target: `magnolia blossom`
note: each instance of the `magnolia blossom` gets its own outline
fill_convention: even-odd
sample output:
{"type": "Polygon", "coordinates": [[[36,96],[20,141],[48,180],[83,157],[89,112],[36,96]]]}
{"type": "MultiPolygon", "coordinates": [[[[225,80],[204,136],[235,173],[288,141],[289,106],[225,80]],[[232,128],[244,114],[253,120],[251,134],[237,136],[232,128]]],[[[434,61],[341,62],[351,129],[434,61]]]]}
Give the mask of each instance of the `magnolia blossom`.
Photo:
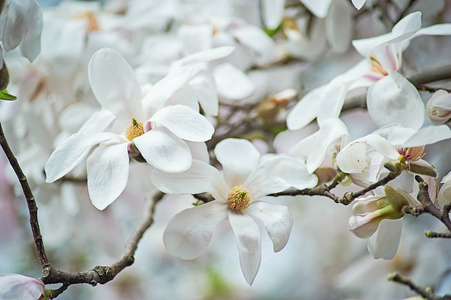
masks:
{"type": "Polygon", "coordinates": [[[367,94],[367,104],[369,113],[374,122],[379,126],[383,126],[393,123],[399,123],[405,127],[418,129],[423,125],[425,108],[420,96],[414,85],[400,74],[402,52],[413,38],[423,35],[451,35],[451,24],[440,24],[421,29],[421,12],[414,12],[405,17],[394,26],[391,32],[377,37],[353,41],[353,45],[360,54],[366,58],[343,74],[336,77],[328,84],[317,88],[306,94],[287,116],[287,125],[289,129],[295,130],[303,127],[316,118],[320,124],[329,118],[337,117],[340,113],[348,91],[357,88],[370,87],[367,94]]]}
{"type": "Polygon", "coordinates": [[[191,166],[192,158],[190,148],[185,140],[196,143],[205,141],[211,138],[214,128],[206,119],[197,112],[186,106],[180,105],[164,106],[165,100],[189,79],[189,68],[182,68],[163,79],[150,89],[145,97],[141,97],[141,89],[131,68],[119,53],[111,49],[102,49],[94,54],[89,65],[89,80],[95,96],[102,109],[88,120],[80,130],[61,143],[51,155],[45,167],[48,182],[52,182],[64,176],[87,157],[88,190],[93,204],[99,209],[104,209],[120,195],[127,184],[129,172],[129,151],[134,144],[143,157],[152,167],[168,172],[183,172],[191,166]],[[97,146],[91,153],[92,147],[97,146]]]}
{"type": "Polygon", "coordinates": [[[440,90],[435,93],[432,96],[428,101],[426,105],[426,112],[428,116],[433,124],[442,124],[448,122],[451,118],[451,94],[443,90],[440,90]]]}
{"type": "Polygon", "coordinates": [[[45,290],[44,284],[39,280],[21,275],[17,274],[0,274],[0,299],[5,300],[19,300],[39,300],[44,298],[45,290]]]}
{"type": "Polygon", "coordinates": [[[224,219],[228,219],[235,235],[237,245],[240,255],[240,262],[244,277],[249,284],[253,283],[261,262],[261,235],[259,227],[255,219],[260,220],[264,225],[273,243],[275,252],[279,251],[285,247],[289,237],[293,220],[287,207],[259,200],[269,194],[285,190],[295,182],[300,187],[311,187],[315,185],[316,179],[307,173],[304,166],[295,160],[281,157],[272,157],[262,160],[259,152],[249,141],[237,139],[226,139],[218,144],[215,149],[215,155],[223,167],[223,173],[205,162],[193,161],[193,165],[187,172],[173,175],[153,170],[152,183],[164,192],[177,194],[209,192],[215,200],[183,211],[176,215],[169,223],[164,234],[164,242],[167,249],[172,255],[185,259],[193,259],[199,256],[209,243],[216,225],[224,219]],[[299,167],[293,172],[286,172],[289,165],[299,167]]]}
{"type": "Polygon", "coordinates": [[[349,225],[351,232],[360,238],[369,238],[368,243],[368,249],[371,255],[375,258],[393,259],[396,254],[400,240],[401,234],[403,212],[402,209],[405,206],[418,206],[421,204],[402,189],[395,189],[388,184],[383,192],[379,189],[375,190],[375,195],[371,195],[363,198],[356,199],[352,210],[353,214],[349,221],[349,225]]]}
{"type": "Polygon", "coordinates": [[[0,17],[0,40],[5,51],[12,50],[20,45],[21,54],[31,62],[37,57],[40,51],[41,45],[40,41],[43,24],[42,19],[42,11],[35,0],[6,0],[4,4],[0,17]]]}
{"type": "Polygon", "coordinates": [[[451,172],[450,172],[445,176],[443,177],[441,182],[443,185],[440,189],[438,196],[438,203],[443,207],[448,204],[451,204],[451,172]]]}

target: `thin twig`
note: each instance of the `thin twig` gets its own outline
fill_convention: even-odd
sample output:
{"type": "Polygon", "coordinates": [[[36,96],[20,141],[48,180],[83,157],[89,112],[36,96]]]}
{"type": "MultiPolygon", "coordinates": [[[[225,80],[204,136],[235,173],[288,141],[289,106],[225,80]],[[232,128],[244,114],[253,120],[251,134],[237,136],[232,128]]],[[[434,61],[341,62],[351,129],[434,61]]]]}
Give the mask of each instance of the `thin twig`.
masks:
{"type": "Polygon", "coordinates": [[[26,199],[30,218],[30,223],[38,257],[41,265],[43,269],[50,266],[46,253],[40,229],[37,212],[38,209],[36,203],[35,199],[26,177],[21,168],[17,160],[9,146],[0,123],[0,143],[21,185],[24,195],[26,199]]]}
{"type": "Polygon", "coordinates": [[[425,299],[430,300],[449,300],[451,299],[451,295],[446,295],[442,297],[434,294],[427,289],[420,287],[415,284],[408,278],[404,277],[397,273],[395,273],[388,276],[387,279],[394,282],[408,286],[409,288],[419,295],[425,299]]]}
{"type": "Polygon", "coordinates": [[[424,233],[427,238],[438,238],[451,239],[451,233],[441,233],[432,231],[428,231],[424,233]]]}

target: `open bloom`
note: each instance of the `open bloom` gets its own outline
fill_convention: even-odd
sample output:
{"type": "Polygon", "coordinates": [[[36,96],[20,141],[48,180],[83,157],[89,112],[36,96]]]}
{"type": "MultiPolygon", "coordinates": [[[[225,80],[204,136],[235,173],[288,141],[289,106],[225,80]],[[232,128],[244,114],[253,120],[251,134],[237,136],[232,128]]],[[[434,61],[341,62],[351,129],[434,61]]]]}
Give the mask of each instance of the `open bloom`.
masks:
{"type": "Polygon", "coordinates": [[[24,300],[36,300],[43,299],[45,291],[44,284],[40,281],[36,279],[17,274],[0,274],[0,299],[5,300],[15,300],[19,299],[24,300]]]}
{"type": "Polygon", "coordinates": [[[369,87],[367,95],[367,104],[369,113],[374,122],[379,126],[384,126],[393,123],[399,123],[405,127],[419,129],[423,124],[425,108],[421,98],[415,87],[405,78],[400,73],[402,53],[413,38],[424,35],[451,35],[451,24],[442,24],[421,28],[421,12],[416,12],[408,15],[398,22],[389,33],[371,38],[353,41],[353,45],[358,52],[366,58],[343,74],[336,77],[329,83],[313,90],[303,97],[286,118],[288,128],[294,130],[302,128],[316,118],[320,124],[326,119],[339,116],[348,91],[364,87],[369,87]]]}
{"type": "Polygon", "coordinates": [[[183,211],[176,215],[169,223],[164,234],[164,242],[167,249],[172,255],[185,259],[193,259],[199,256],[209,243],[216,225],[224,219],[228,219],[235,235],[237,245],[240,255],[241,268],[247,283],[252,284],[258,271],[261,260],[261,234],[255,219],[260,220],[264,225],[273,243],[276,252],[284,248],[289,238],[293,220],[287,207],[258,200],[269,194],[281,191],[291,186],[294,181],[303,182],[304,187],[312,187],[317,180],[301,168],[291,174],[290,183],[287,183],[288,175],[279,171],[281,166],[294,165],[300,164],[296,160],[282,157],[271,157],[262,161],[259,152],[249,141],[237,139],[226,139],[218,144],[215,149],[216,157],[223,167],[223,173],[206,163],[198,161],[193,161],[193,165],[187,172],[179,174],[166,174],[153,169],[157,176],[153,176],[152,180],[156,187],[167,193],[192,193],[209,192],[215,200],[183,211]]]}
{"type": "Polygon", "coordinates": [[[128,182],[129,168],[129,150],[134,144],[144,159],[153,167],[166,172],[183,172],[191,166],[192,156],[188,143],[196,144],[210,139],[215,130],[206,118],[187,106],[181,105],[164,106],[165,102],[172,92],[185,83],[189,75],[189,69],[181,68],[163,79],[150,89],[146,97],[141,98],[141,89],[133,71],[122,56],[113,49],[101,49],[94,54],[89,65],[89,80],[97,100],[103,109],[91,117],[80,130],[61,143],[51,155],[45,167],[48,182],[52,182],[64,176],[87,157],[88,191],[93,204],[99,209],[104,209],[120,195],[128,182]],[[91,152],[92,147],[98,146],[91,152]]]}

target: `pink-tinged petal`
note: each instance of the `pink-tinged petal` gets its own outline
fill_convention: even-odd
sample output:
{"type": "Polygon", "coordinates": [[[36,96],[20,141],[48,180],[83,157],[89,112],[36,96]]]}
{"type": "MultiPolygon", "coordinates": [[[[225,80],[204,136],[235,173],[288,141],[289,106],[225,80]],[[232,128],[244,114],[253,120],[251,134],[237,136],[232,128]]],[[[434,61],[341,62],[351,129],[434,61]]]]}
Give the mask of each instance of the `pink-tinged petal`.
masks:
{"type": "Polygon", "coordinates": [[[236,67],[229,63],[225,63],[218,66],[214,69],[214,75],[217,87],[218,94],[224,97],[235,100],[246,98],[252,95],[255,91],[255,85],[248,77],[245,73],[236,67]]]}
{"type": "Polygon", "coordinates": [[[103,48],[94,53],[89,63],[88,72],[89,80],[95,97],[102,107],[108,109],[116,115],[125,115],[131,119],[134,118],[141,121],[144,117],[141,107],[141,89],[134,72],[130,66],[120,53],[115,50],[107,48],[103,48]]]}
{"type": "Polygon", "coordinates": [[[336,118],[332,118],[326,120],[321,126],[317,137],[316,142],[312,147],[311,151],[307,160],[307,170],[312,173],[320,166],[324,159],[330,147],[334,145],[339,145],[343,147],[345,145],[349,142],[350,137],[346,126],[340,119],[336,118]]]}
{"type": "Polygon", "coordinates": [[[380,223],[383,219],[374,217],[374,214],[370,213],[368,214],[351,216],[349,220],[349,228],[352,233],[356,236],[360,238],[368,238],[372,236],[377,230],[380,223]]]}
{"type": "Polygon", "coordinates": [[[178,173],[183,172],[189,169],[192,162],[192,158],[190,150],[184,141],[170,132],[163,128],[155,128],[136,138],[133,141],[147,162],[152,166],[162,171],[172,173],[178,173]]]}
{"type": "Polygon", "coordinates": [[[28,277],[22,275],[16,274],[0,274],[0,299],[5,300],[34,300],[41,299],[45,293],[45,289],[44,285],[41,281],[34,278],[28,277]]]}
{"type": "Polygon", "coordinates": [[[207,247],[211,240],[212,234],[217,224],[226,218],[228,209],[226,203],[215,201],[184,210],[173,217],[166,228],[163,237],[164,244],[171,255],[184,259],[193,259],[199,256],[207,247]]]}
{"type": "Polygon", "coordinates": [[[229,221],[234,233],[240,257],[241,268],[244,276],[248,284],[252,285],[261,264],[261,233],[258,225],[250,216],[245,213],[229,210],[228,217],[229,215],[229,221]]]}
{"type": "Polygon", "coordinates": [[[361,143],[352,143],[339,152],[336,158],[337,164],[341,171],[348,173],[362,173],[367,171],[370,163],[369,159],[367,157],[367,153],[368,145],[360,142],[361,143]]]}
{"type": "Polygon", "coordinates": [[[194,194],[206,192],[210,192],[212,189],[213,179],[219,175],[219,171],[215,168],[207,163],[200,161],[193,160],[191,167],[186,171],[182,173],[170,173],[162,172],[156,169],[151,170],[151,178],[152,182],[157,188],[165,193],[172,194],[194,194]]]}
{"type": "Polygon", "coordinates": [[[41,49],[41,34],[43,27],[43,14],[41,9],[36,2],[33,0],[32,1],[28,1],[30,6],[28,16],[24,19],[26,19],[28,23],[26,27],[20,48],[21,53],[24,57],[28,58],[30,62],[33,62],[39,54],[41,49]]]}
{"type": "Polygon", "coordinates": [[[241,185],[257,166],[260,160],[260,154],[252,143],[243,139],[235,139],[229,138],[218,143],[215,148],[214,152],[216,157],[223,167],[224,175],[226,181],[229,185],[230,189],[236,185],[241,185]]]}
{"type": "Polygon", "coordinates": [[[174,134],[180,138],[191,141],[198,142],[202,142],[210,139],[214,132],[214,128],[210,122],[202,115],[188,107],[183,105],[172,105],[159,110],[149,120],[165,127],[174,134]]]}
{"type": "Polygon", "coordinates": [[[441,125],[437,126],[430,126],[422,128],[412,136],[408,140],[401,145],[404,147],[409,147],[422,146],[435,143],[447,139],[451,139],[451,129],[446,125],[441,125]]]}
{"type": "Polygon", "coordinates": [[[142,105],[145,112],[147,116],[151,116],[161,108],[163,107],[168,99],[179,91],[189,80],[192,75],[192,68],[188,67],[182,68],[177,68],[162,79],[149,89],[142,101],[142,105]]]}
{"type": "Polygon", "coordinates": [[[194,78],[190,80],[189,85],[193,91],[197,100],[201,104],[202,108],[206,115],[211,115],[216,116],[218,113],[218,98],[216,90],[216,85],[215,80],[211,72],[205,71],[200,71],[194,78]]]}
{"type": "Polygon", "coordinates": [[[287,127],[291,130],[295,130],[303,128],[316,118],[319,112],[322,107],[322,100],[321,96],[326,87],[327,86],[323,86],[313,90],[304,96],[293,108],[290,112],[287,117],[287,127]]]}
{"type": "Polygon", "coordinates": [[[89,153],[92,147],[100,143],[110,140],[117,140],[118,138],[117,134],[107,133],[99,133],[94,135],[91,133],[86,134],[82,133],[76,133],[71,136],[60,144],[51,155],[45,166],[46,182],[49,183],[56,181],[68,173],[84,159],[89,153]]]}
{"type": "Polygon", "coordinates": [[[363,198],[356,199],[354,204],[352,208],[352,214],[355,215],[363,215],[372,212],[376,211],[378,209],[378,205],[377,202],[382,199],[383,196],[377,195],[374,195],[363,198]]]}
{"type": "Polygon", "coordinates": [[[354,24],[354,20],[353,15],[354,10],[351,5],[347,1],[343,0],[334,0],[331,5],[328,15],[326,19],[326,32],[327,38],[331,46],[333,51],[338,53],[342,53],[347,50],[350,44],[352,36],[354,24]]]}
{"type": "Polygon", "coordinates": [[[192,64],[202,63],[211,61],[219,59],[226,57],[232,53],[235,49],[235,47],[229,46],[222,46],[224,47],[219,47],[199,52],[186,57],[173,63],[172,68],[184,66],[192,64]]]}
{"type": "Polygon", "coordinates": [[[246,213],[262,221],[273,243],[274,251],[277,252],[283,249],[288,241],[292,227],[293,223],[293,218],[288,208],[284,206],[265,202],[255,202],[245,210],[245,214],[246,213]]]}
{"type": "Polygon", "coordinates": [[[332,0],[317,0],[313,1],[309,0],[301,0],[301,1],[308,9],[310,11],[316,16],[319,18],[325,18],[329,10],[329,8],[332,2],[332,0]]]}
{"type": "Polygon", "coordinates": [[[369,114],[375,123],[380,127],[388,124],[398,123],[405,127],[419,129],[423,125],[425,112],[425,106],[416,88],[405,78],[397,72],[394,72],[378,81],[369,88],[367,95],[367,102],[369,114]]]}
{"type": "Polygon", "coordinates": [[[388,260],[393,259],[396,254],[399,244],[401,236],[402,225],[403,221],[401,217],[401,219],[389,220],[391,219],[384,219],[379,225],[379,227],[375,234],[374,233],[368,241],[368,249],[370,253],[375,259],[382,258],[388,260]]]}
{"type": "Polygon", "coordinates": [[[109,145],[101,145],[93,151],[87,160],[87,168],[88,190],[90,198],[93,204],[97,209],[102,210],[104,209],[119,197],[127,185],[129,173],[129,160],[127,143],[119,143],[121,144],[109,145]]]}
{"type": "Polygon", "coordinates": [[[281,22],[284,12],[284,10],[285,0],[265,0],[262,2],[263,14],[263,20],[266,27],[270,29],[274,29],[278,27],[281,22]]]}
{"type": "Polygon", "coordinates": [[[356,8],[359,10],[362,8],[366,1],[367,0],[352,0],[352,3],[355,7],[356,8]]]}

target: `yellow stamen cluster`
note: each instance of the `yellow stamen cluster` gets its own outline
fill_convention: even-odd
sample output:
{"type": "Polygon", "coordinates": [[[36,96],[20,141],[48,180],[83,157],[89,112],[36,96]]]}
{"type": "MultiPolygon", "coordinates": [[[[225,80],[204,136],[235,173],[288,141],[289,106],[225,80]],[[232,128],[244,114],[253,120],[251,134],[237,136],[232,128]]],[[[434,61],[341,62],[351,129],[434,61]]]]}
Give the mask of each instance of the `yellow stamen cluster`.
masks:
{"type": "Polygon", "coordinates": [[[419,160],[424,157],[425,153],[424,152],[424,146],[418,146],[420,147],[400,148],[397,149],[399,154],[403,156],[404,156],[405,161],[410,162],[419,160]]]}
{"type": "Polygon", "coordinates": [[[128,126],[125,133],[125,137],[130,141],[131,141],[135,138],[144,134],[143,123],[141,122],[139,122],[134,119],[132,119],[132,124],[128,126]]]}
{"type": "Polygon", "coordinates": [[[250,198],[249,191],[242,186],[234,186],[228,194],[227,201],[227,203],[230,209],[236,210],[240,210],[248,208],[250,205],[250,198]]]}
{"type": "Polygon", "coordinates": [[[370,71],[387,77],[388,73],[377,59],[373,57],[370,57],[371,63],[370,71]]]}

